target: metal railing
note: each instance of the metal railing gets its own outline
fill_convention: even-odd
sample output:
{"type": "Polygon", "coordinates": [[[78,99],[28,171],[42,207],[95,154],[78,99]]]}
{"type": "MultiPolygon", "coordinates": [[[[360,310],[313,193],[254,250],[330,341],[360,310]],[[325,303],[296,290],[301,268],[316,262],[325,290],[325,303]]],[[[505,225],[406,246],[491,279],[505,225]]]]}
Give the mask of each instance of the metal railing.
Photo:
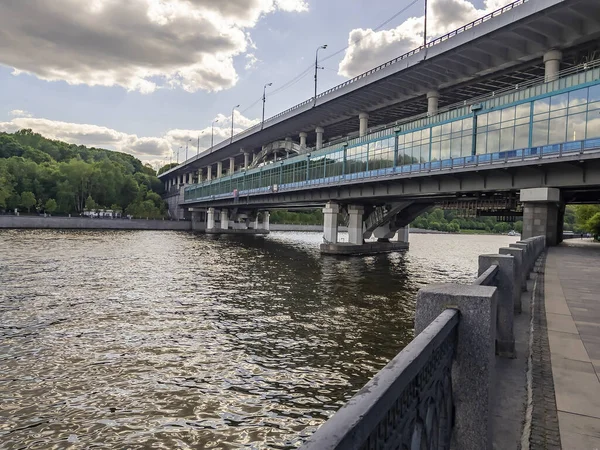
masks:
{"type": "MultiPolygon", "coordinates": [[[[482,17],[444,35],[429,41],[426,45],[422,45],[378,66],[318,94],[317,99],[321,98],[344,87],[354,83],[385,68],[397,63],[426,49],[432,47],[476,26],[481,24],[499,15],[527,2],[528,0],[517,0],[482,17]]],[[[271,117],[264,123],[277,118],[314,101],[314,97],[311,98],[271,117]]]]}
{"type": "Polygon", "coordinates": [[[440,450],[449,449],[452,432],[454,408],[452,390],[452,364],[456,350],[456,342],[459,314],[456,309],[446,309],[358,392],[351,400],[313,434],[302,450],[339,450],[396,448],[417,449],[423,448],[440,450]]]}
{"type": "MultiPolygon", "coordinates": [[[[466,31],[531,0],[517,0],[465,25],[444,35],[429,41],[426,45],[422,45],[399,56],[378,66],[318,94],[317,99],[321,98],[329,94],[356,82],[370,75],[399,62],[424,50],[430,48],[466,31]]],[[[304,101],[272,116],[265,120],[264,123],[258,123],[222,141],[192,158],[185,161],[180,165],[187,164],[203,157],[211,153],[216,149],[220,149],[223,143],[233,142],[255,131],[262,130],[264,126],[289,113],[302,107],[315,102],[315,98],[312,97],[304,101]]],[[[178,166],[170,170],[177,169],[178,166]]]]}

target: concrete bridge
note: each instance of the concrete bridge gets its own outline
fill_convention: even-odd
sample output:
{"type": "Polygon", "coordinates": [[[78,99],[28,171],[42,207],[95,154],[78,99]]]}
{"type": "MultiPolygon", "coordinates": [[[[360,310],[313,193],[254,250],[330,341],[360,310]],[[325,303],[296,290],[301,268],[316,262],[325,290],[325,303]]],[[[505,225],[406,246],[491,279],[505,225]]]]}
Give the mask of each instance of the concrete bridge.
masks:
{"type": "Polygon", "coordinates": [[[407,247],[406,226],[419,214],[434,205],[508,217],[524,216],[524,236],[545,235],[549,246],[560,241],[564,204],[594,202],[600,198],[600,6],[593,0],[540,0],[517,2],[385,64],[278,115],[162,174],[172,215],[191,216],[196,228],[212,232],[268,232],[268,210],[324,207],[324,252],[363,253],[407,247]],[[337,227],[339,217],[348,222],[349,242],[338,244],[337,227]],[[223,161],[229,161],[229,171],[223,171],[223,161]],[[397,233],[399,243],[388,242],[397,233]],[[379,243],[364,243],[373,236],[379,243]]]}

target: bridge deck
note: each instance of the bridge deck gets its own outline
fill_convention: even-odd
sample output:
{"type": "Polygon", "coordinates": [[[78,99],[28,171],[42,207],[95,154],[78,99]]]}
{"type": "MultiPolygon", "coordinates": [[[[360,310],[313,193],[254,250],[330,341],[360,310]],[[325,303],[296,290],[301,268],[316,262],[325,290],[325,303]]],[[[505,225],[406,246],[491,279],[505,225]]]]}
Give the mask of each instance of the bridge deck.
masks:
{"type": "Polygon", "coordinates": [[[600,244],[594,244],[587,241],[572,240],[564,243],[559,247],[549,248],[545,271],[545,285],[544,294],[552,370],[562,448],[571,450],[600,448],[600,244]]]}

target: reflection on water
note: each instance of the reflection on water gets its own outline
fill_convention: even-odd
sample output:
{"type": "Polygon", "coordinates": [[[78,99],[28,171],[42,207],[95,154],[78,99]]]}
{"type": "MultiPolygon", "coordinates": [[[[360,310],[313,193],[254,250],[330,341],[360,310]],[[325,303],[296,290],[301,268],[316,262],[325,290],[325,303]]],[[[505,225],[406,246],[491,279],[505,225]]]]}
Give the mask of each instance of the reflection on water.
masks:
{"type": "Polygon", "coordinates": [[[336,410],[411,339],[414,296],[419,287],[430,282],[469,281],[476,274],[477,254],[493,252],[517,238],[498,236],[411,235],[410,252],[351,258],[321,257],[318,252],[320,233],[273,233],[267,237],[216,237],[173,232],[0,231],[0,447],[5,448],[283,448],[296,447],[336,410]]]}

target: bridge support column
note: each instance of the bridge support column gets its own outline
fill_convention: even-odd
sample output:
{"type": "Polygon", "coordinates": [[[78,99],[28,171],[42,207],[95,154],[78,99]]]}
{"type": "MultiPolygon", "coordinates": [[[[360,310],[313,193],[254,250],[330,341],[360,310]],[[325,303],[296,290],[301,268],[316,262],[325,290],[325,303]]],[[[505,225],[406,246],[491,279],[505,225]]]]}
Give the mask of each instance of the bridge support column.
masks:
{"type": "Polygon", "coordinates": [[[213,208],[208,208],[207,213],[207,224],[206,226],[207,230],[210,229],[214,229],[215,227],[215,209],[213,208]]]}
{"type": "Polygon", "coordinates": [[[428,115],[431,116],[437,114],[438,110],[439,97],[440,95],[438,91],[433,90],[428,92],[427,91],[426,97],[427,95],[428,107],[428,115]]]}
{"type": "Polygon", "coordinates": [[[268,231],[270,231],[270,212],[268,211],[264,211],[262,214],[262,220],[263,218],[262,225],[262,229],[268,231]]]}
{"type": "Polygon", "coordinates": [[[360,245],[364,243],[363,234],[363,221],[364,207],[361,205],[349,205],[348,208],[349,220],[348,227],[349,239],[349,243],[354,244],[360,245]]]}
{"type": "Polygon", "coordinates": [[[228,210],[226,209],[222,209],[220,213],[220,228],[226,231],[229,227],[229,217],[228,210]]]}
{"type": "Polygon", "coordinates": [[[558,78],[558,76],[560,69],[560,64],[562,57],[562,52],[558,50],[550,50],[544,54],[543,59],[545,66],[545,82],[549,82],[553,81],[558,78]]]}
{"type": "Polygon", "coordinates": [[[318,127],[315,129],[316,135],[316,150],[320,150],[322,148],[323,144],[323,140],[324,128],[322,127],[318,127]]]}
{"type": "Polygon", "coordinates": [[[198,169],[197,176],[198,183],[201,183],[203,180],[203,171],[202,169],[198,169]]]}
{"type": "Polygon", "coordinates": [[[407,226],[398,229],[396,238],[397,242],[409,243],[409,225],[405,225],[407,226]]]}
{"type": "Polygon", "coordinates": [[[192,184],[193,182],[193,174],[194,173],[190,172],[188,174],[188,180],[187,184],[192,184]]]}
{"type": "Polygon", "coordinates": [[[212,166],[209,166],[205,169],[207,169],[207,176],[206,180],[208,181],[211,181],[212,179],[212,166]]]}
{"type": "Polygon", "coordinates": [[[300,142],[300,146],[302,147],[306,147],[307,132],[300,132],[299,134],[300,142]]]}
{"type": "Polygon", "coordinates": [[[221,178],[223,169],[222,166],[223,165],[221,161],[220,160],[217,164],[217,171],[216,178],[221,178]]]}
{"type": "Polygon", "coordinates": [[[165,181],[164,185],[165,187],[165,191],[168,191],[169,185],[169,181],[165,181]]]}
{"type": "Polygon", "coordinates": [[[324,220],[324,233],[323,238],[326,243],[331,243],[335,244],[338,240],[338,221],[339,205],[332,202],[328,202],[323,210],[324,220]]]}
{"type": "Polygon", "coordinates": [[[359,136],[361,137],[367,134],[369,114],[364,112],[359,114],[359,136]]]}
{"type": "Polygon", "coordinates": [[[560,195],[560,190],[555,188],[531,188],[520,190],[520,200],[523,204],[523,227],[522,240],[536,236],[546,236],[546,245],[553,246],[559,244],[559,212],[561,200],[560,195]]]}
{"type": "Polygon", "coordinates": [[[235,159],[234,157],[230,157],[229,160],[229,170],[228,175],[230,175],[234,174],[235,170],[235,159]]]}
{"type": "Polygon", "coordinates": [[[244,157],[244,169],[247,170],[250,162],[249,156],[250,156],[248,152],[245,152],[243,153],[244,157]]]}

